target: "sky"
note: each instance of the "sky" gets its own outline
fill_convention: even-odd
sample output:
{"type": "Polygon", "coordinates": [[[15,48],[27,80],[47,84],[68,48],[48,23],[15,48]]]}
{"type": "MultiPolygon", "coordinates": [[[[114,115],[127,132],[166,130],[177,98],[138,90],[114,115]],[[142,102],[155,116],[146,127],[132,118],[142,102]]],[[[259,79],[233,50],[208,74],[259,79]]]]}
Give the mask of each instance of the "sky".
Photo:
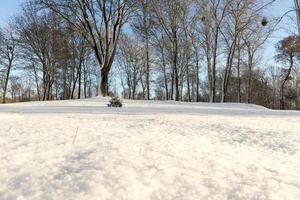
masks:
{"type": "MultiPolygon", "coordinates": [[[[271,37],[265,45],[264,51],[264,55],[265,59],[269,64],[271,62],[269,61],[275,62],[273,58],[276,53],[275,47],[276,43],[282,39],[290,34],[288,30],[286,29],[290,29],[292,25],[289,23],[291,23],[288,17],[287,16],[282,19],[282,20],[278,26],[278,30],[273,33],[271,37]]],[[[279,17],[283,16],[286,12],[292,10],[293,6],[294,0],[278,0],[266,11],[265,12],[267,16],[271,15],[273,17],[279,17]]]]}
{"type": "Polygon", "coordinates": [[[25,2],[25,0],[0,0],[0,26],[3,27],[8,22],[10,18],[16,14],[20,8],[20,4],[23,2],[25,2]]]}
{"type": "MultiPolygon", "coordinates": [[[[275,52],[275,44],[281,39],[289,34],[286,30],[287,29],[291,26],[288,22],[287,18],[285,18],[280,24],[280,28],[283,28],[282,29],[275,32],[266,44],[265,47],[263,51],[264,59],[267,63],[274,63],[273,56],[274,58],[275,52]]],[[[12,16],[16,15],[20,9],[20,5],[26,1],[27,0],[0,0],[0,27],[4,27],[12,16]]],[[[269,16],[269,15],[276,16],[280,16],[293,7],[293,0],[277,0],[273,5],[273,6],[268,9],[266,15],[269,16]]]]}

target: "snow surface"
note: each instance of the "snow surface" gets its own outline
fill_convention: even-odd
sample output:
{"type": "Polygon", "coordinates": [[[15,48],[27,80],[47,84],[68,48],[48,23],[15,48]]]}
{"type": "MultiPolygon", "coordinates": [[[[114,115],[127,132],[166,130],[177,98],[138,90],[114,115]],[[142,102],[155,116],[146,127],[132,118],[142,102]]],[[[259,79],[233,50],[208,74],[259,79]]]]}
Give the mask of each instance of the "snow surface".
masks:
{"type": "Polygon", "coordinates": [[[88,99],[87,100],[25,103],[0,105],[0,200],[37,200],[67,200],[128,199],[133,200],[154,199],[256,199],[300,200],[300,112],[292,111],[273,111],[259,106],[242,104],[223,104],[133,101],[124,101],[124,108],[107,108],[107,99],[88,99]]]}

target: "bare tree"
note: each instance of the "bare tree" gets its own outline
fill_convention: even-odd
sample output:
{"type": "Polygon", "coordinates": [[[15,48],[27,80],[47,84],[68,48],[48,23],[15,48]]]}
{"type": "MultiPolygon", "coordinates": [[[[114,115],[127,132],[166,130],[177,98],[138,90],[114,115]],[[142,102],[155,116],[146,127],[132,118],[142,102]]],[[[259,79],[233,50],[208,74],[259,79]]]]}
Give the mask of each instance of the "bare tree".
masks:
{"type": "Polygon", "coordinates": [[[203,40],[203,44],[206,58],[209,87],[209,102],[216,102],[216,72],[217,60],[220,38],[221,30],[223,22],[227,14],[228,8],[231,1],[229,0],[219,1],[221,0],[199,0],[198,3],[199,7],[199,11],[201,14],[200,19],[202,23],[202,27],[200,30],[203,40]]]}
{"type": "Polygon", "coordinates": [[[182,10],[183,2],[180,0],[166,0],[160,1],[156,0],[152,0],[152,4],[154,8],[158,22],[161,26],[171,43],[172,61],[172,82],[171,93],[170,95],[172,100],[173,99],[174,91],[175,88],[175,100],[178,101],[180,100],[179,81],[178,58],[179,48],[178,49],[179,41],[180,23],[180,19],[182,15],[182,10]]]}
{"type": "Polygon", "coordinates": [[[144,44],[144,48],[146,72],[146,79],[147,95],[147,99],[150,100],[150,85],[151,69],[150,64],[151,66],[150,59],[150,38],[152,34],[153,20],[153,11],[150,2],[150,0],[138,0],[140,1],[136,1],[136,11],[134,12],[134,16],[131,23],[133,29],[142,39],[144,44]]]}
{"type": "Polygon", "coordinates": [[[38,10],[33,4],[29,4],[24,10],[23,15],[17,18],[15,22],[15,26],[17,37],[19,47],[23,58],[28,60],[30,64],[34,63],[34,70],[37,70],[37,62],[41,67],[42,77],[42,81],[43,93],[42,100],[51,100],[51,94],[55,76],[54,76],[56,61],[56,56],[61,56],[58,45],[58,40],[62,38],[63,34],[59,35],[60,33],[58,18],[56,18],[50,13],[46,15],[38,15],[38,10]]]}
{"type": "Polygon", "coordinates": [[[284,63],[288,62],[289,63],[289,67],[287,69],[283,69],[283,77],[281,83],[281,92],[280,109],[285,109],[285,104],[284,91],[285,85],[289,79],[295,61],[294,61],[297,56],[299,56],[300,50],[300,40],[299,36],[295,35],[296,36],[290,36],[282,40],[278,43],[277,48],[278,53],[276,57],[276,58],[284,63]]]}
{"type": "Polygon", "coordinates": [[[3,39],[3,45],[0,51],[1,55],[1,63],[4,67],[5,77],[4,81],[3,90],[2,103],[5,104],[6,102],[6,95],[11,72],[13,66],[13,62],[15,59],[16,55],[16,41],[14,36],[13,35],[12,29],[8,28],[8,29],[5,34],[4,32],[3,39]]]}
{"type": "Polygon", "coordinates": [[[136,40],[127,35],[123,34],[120,41],[119,50],[118,63],[119,63],[121,79],[121,83],[123,87],[123,93],[124,95],[128,94],[128,98],[131,99],[136,99],[137,90],[138,88],[138,84],[140,81],[141,76],[141,72],[143,69],[141,59],[142,55],[141,50],[142,49],[136,40]],[[127,86],[127,91],[126,93],[126,88],[124,84],[128,85],[127,86]]]}
{"type": "Polygon", "coordinates": [[[109,73],[113,63],[121,30],[128,18],[132,7],[131,1],[125,0],[120,0],[108,1],[104,0],[94,1],[76,0],[78,1],[58,0],[40,0],[41,3],[52,10],[56,12],[76,28],[85,38],[93,49],[101,71],[101,78],[99,84],[99,95],[106,96],[108,92],[108,88],[107,88],[109,73]]]}

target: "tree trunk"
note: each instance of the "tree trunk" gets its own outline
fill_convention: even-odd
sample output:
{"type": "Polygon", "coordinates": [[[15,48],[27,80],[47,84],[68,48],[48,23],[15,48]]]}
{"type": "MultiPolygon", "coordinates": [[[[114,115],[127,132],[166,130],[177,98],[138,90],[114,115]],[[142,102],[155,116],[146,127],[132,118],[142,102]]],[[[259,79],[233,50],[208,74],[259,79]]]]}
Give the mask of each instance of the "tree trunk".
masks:
{"type": "Polygon", "coordinates": [[[296,108],[298,111],[299,107],[299,79],[298,74],[299,74],[297,69],[296,81],[295,85],[296,89],[295,87],[296,95],[296,103],[295,101],[296,105],[296,108]]]}
{"type": "Polygon", "coordinates": [[[217,31],[215,35],[214,42],[213,59],[213,61],[211,73],[212,88],[211,87],[212,93],[211,102],[216,102],[216,71],[217,55],[218,41],[219,35],[218,37],[219,32],[219,28],[217,28],[217,31]]]}
{"type": "Polygon", "coordinates": [[[252,72],[253,58],[251,53],[249,50],[248,55],[248,83],[247,98],[247,103],[251,103],[252,101],[252,72]]]}
{"type": "Polygon", "coordinates": [[[35,65],[33,65],[34,72],[35,78],[36,88],[38,96],[38,100],[41,101],[40,91],[39,87],[38,78],[35,65]]]}
{"type": "Polygon", "coordinates": [[[162,62],[163,68],[164,79],[165,87],[165,92],[166,100],[169,100],[168,84],[167,76],[166,67],[164,52],[163,47],[161,47],[162,62]]]}
{"type": "Polygon", "coordinates": [[[181,100],[178,98],[180,97],[179,86],[179,79],[177,66],[178,54],[178,46],[177,35],[176,31],[173,31],[173,63],[175,78],[174,76],[175,80],[175,100],[177,101],[181,100]]]}
{"type": "Polygon", "coordinates": [[[237,63],[237,69],[238,85],[238,103],[241,103],[241,84],[240,69],[241,53],[240,38],[238,40],[238,51],[237,60],[238,58],[237,63]]]}
{"type": "Polygon", "coordinates": [[[71,94],[71,99],[74,99],[74,93],[76,88],[77,80],[78,82],[79,72],[77,72],[76,75],[75,79],[73,80],[73,84],[71,94]]]}
{"type": "Polygon", "coordinates": [[[81,97],[81,86],[82,72],[82,65],[81,62],[79,66],[78,79],[78,99],[82,98],[81,97]]]}
{"type": "Polygon", "coordinates": [[[173,100],[174,100],[174,83],[175,77],[174,79],[175,73],[174,66],[172,67],[171,82],[171,90],[170,99],[173,100]]]}
{"type": "Polygon", "coordinates": [[[149,45],[148,30],[146,30],[146,63],[147,69],[146,76],[147,82],[146,80],[147,84],[147,100],[150,100],[150,65],[149,50],[149,45]]]}
{"type": "Polygon", "coordinates": [[[101,69],[101,76],[99,88],[100,88],[99,92],[101,92],[97,95],[100,95],[104,97],[108,95],[107,92],[108,76],[109,71],[103,69],[102,71],[101,69]]]}
{"type": "Polygon", "coordinates": [[[222,88],[222,97],[221,101],[222,103],[227,101],[227,91],[229,82],[231,75],[232,64],[233,62],[234,54],[236,46],[236,42],[234,40],[229,49],[226,65],[225,71],[223,79],[222,88]]]}
{"type": "Polygon", "coordinates": [[[43,66],[43,101],[47,100],[46,99],[47,91],[47,82],[48,84],[47,77],[47,71],[45,62],[44,60],[42,64],[43,66]]]}
{"type": "Polygon", "coordinates": [[[189,68],[187,63],[186,67],[186,71],[187,81],[187,85],[188,99],[190,103],[191,101],[191,96],[190,87],[190,83],[189,68]]]}
{"type": "Polygon", "coordinates": [[[196,72],[197,70],[196,79],[196,101],[199,102],[199,63],[198,52],[196,52],[196,72]]]}
{"type": "Polygon", "coordinates": [[[7,67],[7,71],[5,79],[4,89],[3,92],[2,103],[5,104],[6,102],[6,95],[8,83],[11,69],[12,64],[12,60],[9,60],[9,63],[7,67]]]}
{"type": "Polygon", "coordinates": [[[289,77],[293,66],[294,60],[293,61],[293,57],[291,54],[290,59],[290,66],[288,70],[287,74],[284,79],[281,86],[281,96],[280,105],[280,109],[283,110],[285,109],[284,92],[284,88],[285,84],[287,81],[289,77]]]}

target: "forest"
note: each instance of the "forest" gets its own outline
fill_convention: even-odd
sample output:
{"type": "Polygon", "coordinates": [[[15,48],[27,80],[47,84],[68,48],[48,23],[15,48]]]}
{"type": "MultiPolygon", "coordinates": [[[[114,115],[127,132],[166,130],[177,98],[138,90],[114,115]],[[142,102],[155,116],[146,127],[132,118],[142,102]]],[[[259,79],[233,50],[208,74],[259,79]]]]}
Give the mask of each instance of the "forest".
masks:
{"type": "Polygon", "coordinates": [[[12,17],[8,24],[0,29],[0,99],[2,103],[90,98],[96,96],[117,96],[127,99],[150,100],[170,100],[192,102],[230,102],[258,104],[273,109],[300,109],[300,1],[292,0],[294,7],[279,16],[273,16],[269,10],[277,0],[89,0],[32,0],[22,3],[19,14],[12,17]],[[288,36],[279,39],[275,47],[274,61],[278,64],[270,66],[263,62],[265,47],[272,35],[280,29],[284,19],[288,19],[294,26],[287,30],[288,36]]]}

